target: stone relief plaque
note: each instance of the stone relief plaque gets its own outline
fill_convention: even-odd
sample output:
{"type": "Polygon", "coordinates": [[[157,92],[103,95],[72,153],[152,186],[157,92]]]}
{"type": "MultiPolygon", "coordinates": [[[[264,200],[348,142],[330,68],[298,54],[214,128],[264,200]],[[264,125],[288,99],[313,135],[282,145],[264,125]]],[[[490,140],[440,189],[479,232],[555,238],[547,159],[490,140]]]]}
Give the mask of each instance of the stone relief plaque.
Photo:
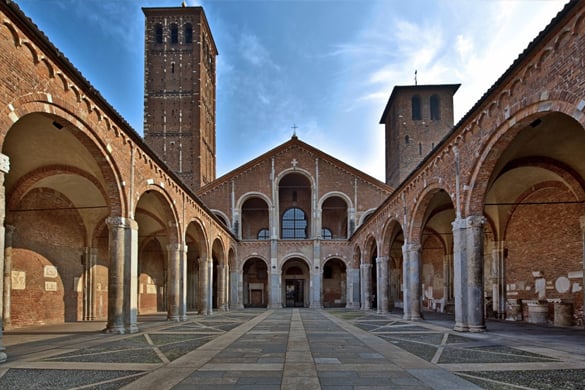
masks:
{"type": "Polygon", "coordinates": [[[562,276],[556,279],[555,285],[556,291],[560,293],[564,293],[568,291],[571,285],[570,280],[566,277],[562,276]]]}
{"type": "Polygon", "coordinates": [[[55,293],[58,289],[57,284],[57,282],[51,281],[45,281],[45,291],[55,291],[55,293]]]}
{"type": "Polygon", "coordinates": [[[44,277],[49,278],[54,278],[58,277],[57,267],[48,265],[44,267],[44,277]]]}
{"type": "Polygon", "coordinates": [[[11,271],[11,275],[12,287],[13,290],[24,290],[26,285],[26,273],[23,271],[11,271]]]}

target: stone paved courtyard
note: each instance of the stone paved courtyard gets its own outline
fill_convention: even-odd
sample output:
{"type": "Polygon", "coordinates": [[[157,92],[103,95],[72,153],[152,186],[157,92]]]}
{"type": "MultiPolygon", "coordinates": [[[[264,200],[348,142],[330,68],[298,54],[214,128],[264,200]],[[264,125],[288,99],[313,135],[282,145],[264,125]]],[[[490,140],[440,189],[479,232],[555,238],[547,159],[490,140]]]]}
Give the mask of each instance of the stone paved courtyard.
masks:
{"type": "Polygon", "coordinates": [[[6,333],[3,340],[9,355],[9,361],[0,366],[0,389],[6,389],[244,389],[467,389],[585,389],[585,330],[574,328],[550,328],[499,321],[488,322],[488,332],[480,334],[459,333],[452,331],[452,319],[428,312],[426,321],[411,322],[402,320],[399,315],[337,309],[322,310],[283,309],[279,310],[246,310],[202,316],[194,315],[186,322],[167,322],[162,315],[141,317],[140,334],[114,336],[102,333],[103,322],[77,323],[16,330],[6,333]]]}

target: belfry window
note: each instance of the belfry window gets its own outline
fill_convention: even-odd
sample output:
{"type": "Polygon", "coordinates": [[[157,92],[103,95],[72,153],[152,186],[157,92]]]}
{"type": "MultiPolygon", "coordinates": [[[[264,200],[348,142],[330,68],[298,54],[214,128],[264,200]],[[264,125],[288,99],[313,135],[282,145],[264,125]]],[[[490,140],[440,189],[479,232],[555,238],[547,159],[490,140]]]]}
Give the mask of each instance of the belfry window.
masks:
{"type": "Polygon", "coordinates": [[[433,120],[440,120],[440,100],[438,96],[439,95],[432,95],[430,98],[430,119],[433,120]]]}
{"type": "Polygon", "coordinates": [[[307,221],[305,212],[299,208],[293,207],[285,211],[282,218],[282,239],[307,239],[307,221]]]}
{"type": "Polygon", "coordinates": [[[172,24],[170,28],[171,44],[177,44],[178,42],[178,28],[176,24],[172,24]]]}
{"type": "Polygon", "coordinates": [[[412,120],[422,120],[421,105],[421,100],[419,95],[413,95],[411,99],[412,120]]]}
{"type": "Polygon", "coordinates": [[[191,44],[193,41],[193,28],[191,24],[186,24],[184,29],[185,43],[187,44],[191,44]]]}
{"type": "Polygon", "coordinates": [[[157,24],[155,27],[155,43],[160,44],[164,43],[163,42],[163,29],[161,24],[157,24]]]}

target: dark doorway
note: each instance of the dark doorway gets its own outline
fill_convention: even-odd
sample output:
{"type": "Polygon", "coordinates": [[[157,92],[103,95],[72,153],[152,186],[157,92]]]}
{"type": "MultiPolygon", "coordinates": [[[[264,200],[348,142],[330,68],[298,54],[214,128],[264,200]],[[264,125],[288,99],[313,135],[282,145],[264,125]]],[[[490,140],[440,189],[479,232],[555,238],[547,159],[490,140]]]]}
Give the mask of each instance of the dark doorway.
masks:
{"type": "Polygon", "coordinates": [[[286,279],[285,287],[286,295],[286,307],[304,307],[304,280],[300,279],[286,279]]]}

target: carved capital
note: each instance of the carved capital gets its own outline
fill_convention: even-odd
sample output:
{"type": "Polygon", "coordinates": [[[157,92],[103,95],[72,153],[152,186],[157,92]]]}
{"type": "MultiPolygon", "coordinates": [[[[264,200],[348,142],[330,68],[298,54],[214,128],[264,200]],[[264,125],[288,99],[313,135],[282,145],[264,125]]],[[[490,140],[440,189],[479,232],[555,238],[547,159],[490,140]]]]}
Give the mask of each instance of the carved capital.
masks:
{"type": "Polygon", "coordinates": [[[128,229],[137,229],[138,225],[136,221],[132,219],[118,216],[111,216],[107,218],[106,219],[106,223],[109,228],[128,229]]]}
{"type": "Polygon", "coordinates": [[[0,171],[5,174],[9,172],[10,168],[9,156],[8,158],[8,156],[1,153],[0,154],[0,171]]]}

